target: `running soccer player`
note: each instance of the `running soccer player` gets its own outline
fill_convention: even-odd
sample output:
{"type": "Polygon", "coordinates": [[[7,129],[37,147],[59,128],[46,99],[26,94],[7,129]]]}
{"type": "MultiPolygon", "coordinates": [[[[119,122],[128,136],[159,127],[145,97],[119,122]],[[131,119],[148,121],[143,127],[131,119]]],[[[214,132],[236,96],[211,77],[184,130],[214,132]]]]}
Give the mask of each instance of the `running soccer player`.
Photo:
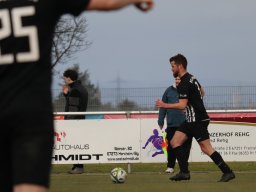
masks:
{"type": "Polygon", "coordinates": [[[122,8],[129,5],[134,5],[139,9],[143,11],[149,11],[153,6],[153,0],[63,0],[0,0],[0,111],[0,138],[1,154],[0,163],[2,166],[0,170],[0,191],[3,192],[42,192],[46,191],[49,186],[49,178],[51,163],[53,140],[53,126],[51,90],[51,48],[55,25],[63,14],[70,14],[77,16],[84,10],[114,10],[122,8]]]}
{"type": "Polygon", "coordinates": [[[183,180],[190,180],[190,174],[188,168],[188,164],[186,160],[186,154],[182,146],[183,143],[191,136],[195,138],[199,144],[202,151],[212,159],[215,164],[219,167],[223,174],[219,182],[227,182],[230,180],[235,178],[235,174],[224,161],[221,155],[216,151],[214,149],[211,144],[208,129],[208,127],[210,120],[203,103],[202,96],[202,91],[201,86],[197,79],[192,75],[187,72],[187,60],[182,54],[178,54],[170,58],[170,62],[174,78],[175,77],[180,77],[181,81],[179,85],[178,84],[179,101],[178,103],[172,104],[164,103],[159,98],[156,102],[156,106],[160,108],[166,108],[185,109],[186,121],[178,128],[173,137],[171,141],[171,145],[174,149],[180,168],[180,172],[174,176],[169,179],[172,180],[178,181],[183,180]]]}

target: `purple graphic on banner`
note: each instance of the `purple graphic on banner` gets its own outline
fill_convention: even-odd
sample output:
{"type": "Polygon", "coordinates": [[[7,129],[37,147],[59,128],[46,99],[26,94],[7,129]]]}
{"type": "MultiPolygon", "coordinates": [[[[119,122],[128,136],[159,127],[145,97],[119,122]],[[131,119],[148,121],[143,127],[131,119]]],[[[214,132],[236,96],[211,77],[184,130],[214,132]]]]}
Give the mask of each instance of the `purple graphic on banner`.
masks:
{"type": "Polygon", "coordinates": [[[163,138],[162,136],[159,136],[159,133],[157,129],[154,129],[153,131],[153,135],[150,136],[144,146],[144,147],[141,148],[146,149],[146,148],[150,142],[151,144],[152,142],[153,147],[154,148],[150,150],[150,152],[153,151],[152,157],[156,157],[155,156],[160,154],[164,154],[164,152],[162,148],[163,138]]]}

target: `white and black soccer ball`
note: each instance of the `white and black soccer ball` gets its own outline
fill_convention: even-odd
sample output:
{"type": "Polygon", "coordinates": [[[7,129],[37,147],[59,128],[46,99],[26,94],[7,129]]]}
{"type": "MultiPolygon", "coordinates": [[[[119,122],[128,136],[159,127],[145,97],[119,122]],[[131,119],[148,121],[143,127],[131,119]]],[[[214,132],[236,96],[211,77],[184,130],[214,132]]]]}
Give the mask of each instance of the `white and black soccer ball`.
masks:
{"type": "Polygon", "coordinates": [[[125,170],[121,168],[115,168],[111,171],[110,176],[111,180],[115,183],[124,183],[126,180],[127,174],[125,170]]]}

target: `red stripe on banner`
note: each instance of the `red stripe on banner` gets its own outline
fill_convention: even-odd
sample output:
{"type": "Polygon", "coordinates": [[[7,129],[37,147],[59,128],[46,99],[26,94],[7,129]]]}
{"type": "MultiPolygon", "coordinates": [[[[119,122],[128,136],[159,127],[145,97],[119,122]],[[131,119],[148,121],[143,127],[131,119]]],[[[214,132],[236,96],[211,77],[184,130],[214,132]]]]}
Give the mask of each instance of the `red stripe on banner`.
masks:
{"type": "Polygon", "coordinates": [[[210,119],[214,121],[226,121],[237,122],[241,122],[256,123],[256,113],[249,113],[243,112],[239,113],[235,112],[237,113],[209,113],[210,119]]]}
{"type": "Polygon", "coordinates": [[[122,115],[118,114],[112,115],[105,114],[104,117],[104,119],[125,119],[128,117],[126,115],[122,115]]]}
{"type": "Polygon", "coordinates": [[[144,118],[158,118],[158,114],[131,114],[131,118],[139,119],[144,118]]]}
{"type": "Polygon", "coordinates": [[[54,120],[64,120],[64,116],[62,115],[54,115],[54,120]]]}

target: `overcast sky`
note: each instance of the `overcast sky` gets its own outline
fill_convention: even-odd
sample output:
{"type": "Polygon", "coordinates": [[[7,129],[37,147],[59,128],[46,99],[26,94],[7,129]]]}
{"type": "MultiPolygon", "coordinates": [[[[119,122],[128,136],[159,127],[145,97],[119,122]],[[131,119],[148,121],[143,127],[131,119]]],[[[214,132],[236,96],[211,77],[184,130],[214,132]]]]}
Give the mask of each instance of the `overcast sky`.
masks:
{"type": "Polygon", "coordinates": [[[88,12],[84,14],[87,18],[88,26],[87,38],[92,44],[90,48],[75,55],[75,59],[70,64],[64,65],[57,66],[62,72],[73,63],[79,63],[82,70],[88,69],[92,82],[96,84],[98,83],[101,88],[110,88],[118,86],[117,78],[120,78],[119,85],[123,87],[135,88],[140,87],[165,87],[170,85],[173,81],[169,60],[170,57],[178,53],[184,54],[188,60],[188,71],[197,77],[200,82],[205,86],[220,85],[255,85],[256,61],[255,63],[256,49],[256,0],[155,0],[155,7],[150,13],[143,13],[138,11],[132,6],[119,11],[105,13],[101,12],[88,12]]]}

